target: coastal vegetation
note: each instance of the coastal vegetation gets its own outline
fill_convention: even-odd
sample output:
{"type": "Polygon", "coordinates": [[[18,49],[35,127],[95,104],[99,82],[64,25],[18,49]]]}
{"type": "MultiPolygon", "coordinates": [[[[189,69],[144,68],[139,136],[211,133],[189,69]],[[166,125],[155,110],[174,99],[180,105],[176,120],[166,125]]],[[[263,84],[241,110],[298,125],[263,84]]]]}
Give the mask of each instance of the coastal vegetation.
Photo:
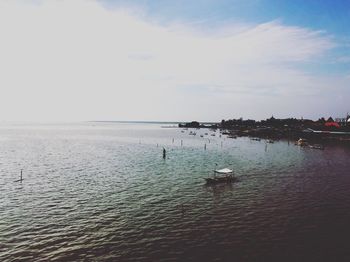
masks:
{"type": "Polygon", "coordinates": [[[316,121],[308,119],[300,119],[294,118],[278,119],[272,116],[272,117],[265,120],[258,121],[249,119],[245,120],[242,118],[236,119],[222,120],[221,122],[208,124],[195,121],[188,123],[183,123],[179,124],[179,127],[193,128],[208,128],[219,129],[225,134],[233,136],[245,136],[269,139],[288,139],[293,140],[301,138],[305,138],[321,142],[334,141],[334,142],[338,141],[345,142],[350,144],[350,117],[334,119],[330,116],[327,120],[322,117],[316,121]]]}

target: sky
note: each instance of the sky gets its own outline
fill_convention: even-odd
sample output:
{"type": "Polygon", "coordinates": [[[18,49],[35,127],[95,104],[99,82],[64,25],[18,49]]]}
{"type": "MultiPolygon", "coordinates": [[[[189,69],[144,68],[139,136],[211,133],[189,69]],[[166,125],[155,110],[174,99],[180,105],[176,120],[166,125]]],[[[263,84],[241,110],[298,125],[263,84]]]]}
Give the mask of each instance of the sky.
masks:
{"type": "Polygon", "coordinates": [[[215,121],[242,117],[246,119],[264,119],[272,116],[280,118],[292,117],[316,119],[320,117],[344,117],[350,109],[350,2],[346,0],[198,0],[194,1],[182,0],[172,1],[166,0],[0,0],[0,121],[86,121],[99,120],[192,121],[215,121]]]}

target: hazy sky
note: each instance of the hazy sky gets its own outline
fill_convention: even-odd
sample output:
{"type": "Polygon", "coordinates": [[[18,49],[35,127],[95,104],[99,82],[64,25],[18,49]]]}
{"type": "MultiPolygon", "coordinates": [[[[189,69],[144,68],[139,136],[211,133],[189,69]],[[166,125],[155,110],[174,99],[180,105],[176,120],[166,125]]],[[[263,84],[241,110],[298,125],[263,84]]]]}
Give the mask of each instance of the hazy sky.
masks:
{"type": "Polygon", "coordinates": [[[292,0],[192,0],[145,0],[125,1],[91,0],[0,0],[0,121],[23,120],[36,121],[121,120],[218,121],[229,118],[247,118],[262,119],[270,116],[316,118],[323,116],[343,116],[350,111],[350,2],[334,0],[292,0]]]}

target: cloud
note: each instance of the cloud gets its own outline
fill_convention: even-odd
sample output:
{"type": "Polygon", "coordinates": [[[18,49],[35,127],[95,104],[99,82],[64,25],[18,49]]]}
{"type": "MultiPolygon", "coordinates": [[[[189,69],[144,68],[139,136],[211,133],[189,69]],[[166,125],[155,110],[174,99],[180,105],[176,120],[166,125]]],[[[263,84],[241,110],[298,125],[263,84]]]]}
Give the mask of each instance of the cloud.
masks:
{"type": "Polygon", "coordinates": [[[45,1],[27,4],[16,1],[0,2],[0,87],[2,95],[0,99],[0,119],[9,120],[93,120],[139,119],[154,120],[217,120],[237,114],[247,117],[264,117],[276,111],[284,115],[310,109],[299,105],[291,99],[304,101],[306,97],[314,96],[314,110],[321,110],[321,104],[334,90],[329,88],[332,84],[348,85],[347,80],[332,79],[311,75],[300,69],[299,65],[319,59],[336,46],[335,41],[325,33],[304,28],[284,25],[277,21],[254,25],[232,25],[213,31],[199,31],[184,24],[160,25],[125,9],[108,10],[95,1],[64,1],[45,1]]]}

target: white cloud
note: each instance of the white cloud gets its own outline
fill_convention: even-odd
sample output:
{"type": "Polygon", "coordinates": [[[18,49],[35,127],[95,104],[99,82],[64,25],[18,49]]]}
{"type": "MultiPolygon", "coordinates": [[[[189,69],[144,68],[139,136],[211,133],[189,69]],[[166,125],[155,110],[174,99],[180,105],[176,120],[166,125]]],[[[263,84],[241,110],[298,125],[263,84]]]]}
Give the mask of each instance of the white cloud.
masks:
{"type": "Polygon", "coordinates": [[[314,104],[312,110],[322,110],[321,106],[324,100],[332,91],[329,87],[334,84],[347,85],[346,80],[318,78],[297,69],[298,64],[313,61],[335,46],[334,40],[325,34],[298,27],[286,26],[276,21],[258,25],[232,26],[216,33],[198,33],[184,25],[162,26],[137,17],[124,10],[107,10],[95,1],[45,1],[27,5],[17,1],[0,2],[0,30],[1,34],[0,49],[0,120],[120,120],[128,119],[163,120],[219,120],[225,117],[239,116],[260,118],[275,113],[294,115],[314,104]],[[314,95],[314,100],[305,107],[291,99],[305,101],[314,95]]]}

